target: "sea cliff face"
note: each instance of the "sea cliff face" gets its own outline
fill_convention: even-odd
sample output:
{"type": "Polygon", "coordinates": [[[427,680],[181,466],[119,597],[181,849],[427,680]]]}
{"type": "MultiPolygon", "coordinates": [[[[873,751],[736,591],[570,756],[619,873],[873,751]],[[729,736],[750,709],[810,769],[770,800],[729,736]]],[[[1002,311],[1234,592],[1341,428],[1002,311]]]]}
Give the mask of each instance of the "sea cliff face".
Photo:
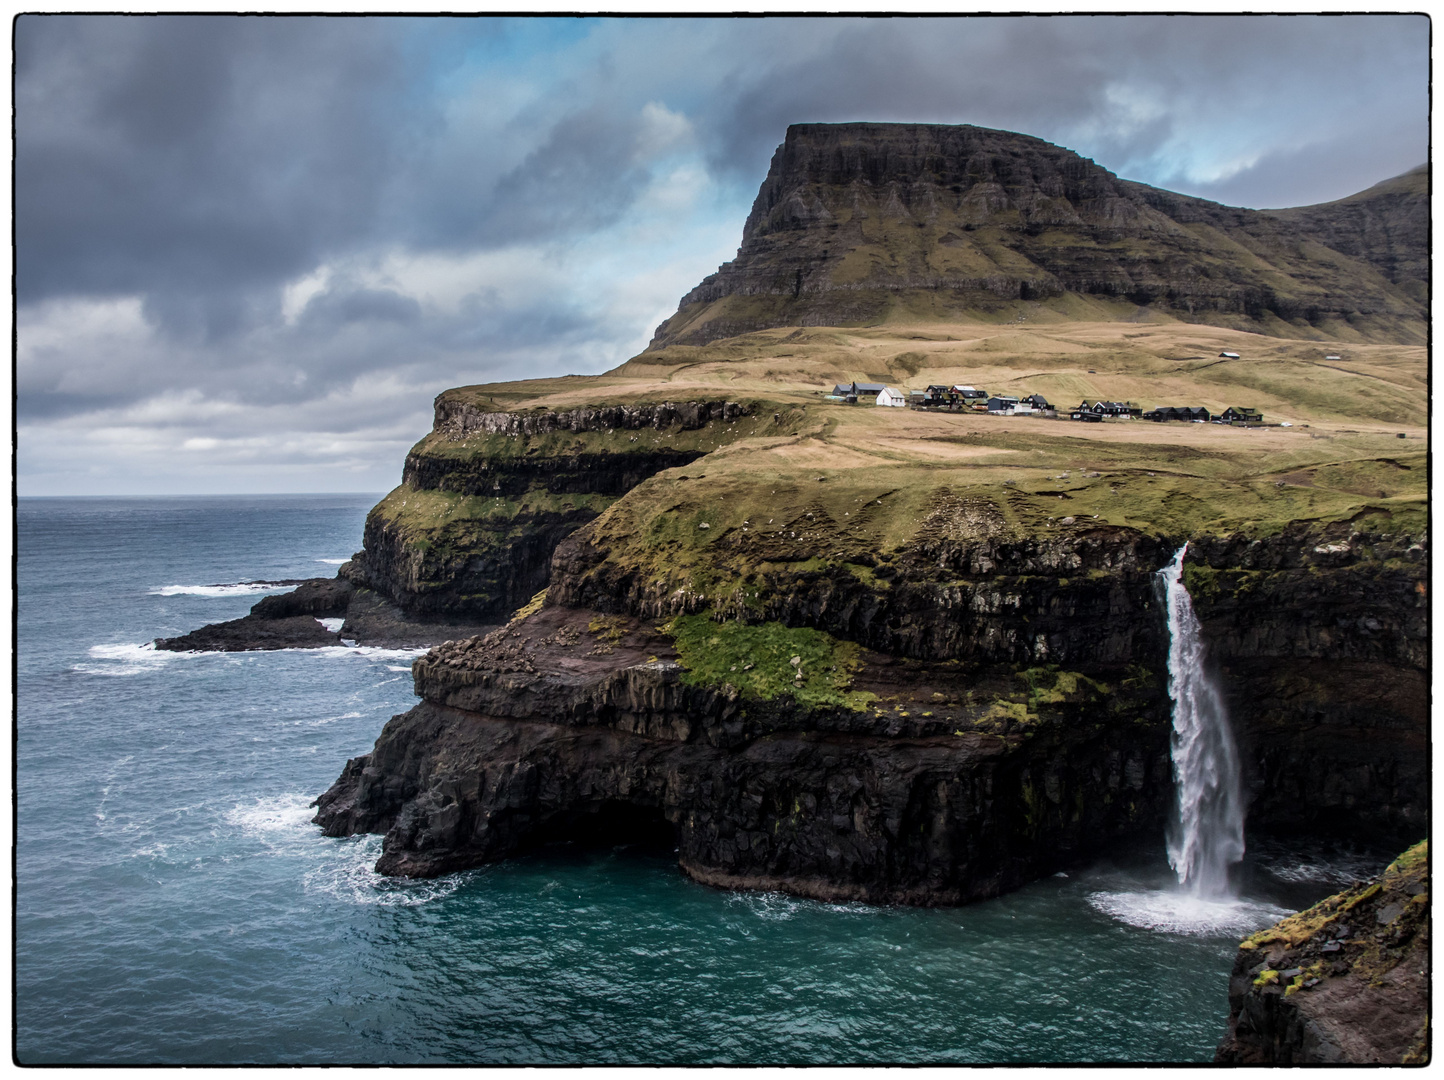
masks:
{"type": "MultiPolygon", "coordinates": [[[[1105,843],[1159,823],[1168,794],[1167,719],[1148,676],[1118,668],[1108,693],[1086,676],[1040,672],[1032,703],[1008,670],[952,663],[902,663],[863,653],[849,684],[861,701],[832,705],[750,697],[730,683],[713,686],[691,683],[671,641],[641,620],[552,606],[489,636],[436,649],[414,666],[422,705],[390,722],[371,754],[348,763],[338,783],[319,800],[318,820],[329,835],[385,831],[382,872],[430,876],[500,858],[544,841],[607,830],[615,843],[649,827],[667,832],[685,873],[708,884],[773,889],[819,898],[924,904],[955,903],[996,894],[1097,851],[1105,843]],[[1016,688],[1024,701],[998,703],[1016,688]]],[[[757,662],[790,670],[786,658],[756,652],[757,662]]]]}
{"type": "MultiPolygon", "coordinates": [[[[762,583],[760,607],[706,605],[684,590],[663,590],[616,571],[583,528],[556,551],[546,605],[492,635],[434,649],[413,668],[422,705],[389,723],[372,754],[354,760],[319,802],[318,820],[330,835],[385,832],[381,871],[427,877],[503,857],[550,838],[644,827],[673,837],[682,869],[703,882],[881,902],[954,903],[990,895],[1095,853],[1133,833],[1161,830],[1171,797],[1165,632],[1152,579],[1177,542],[1113,528],[1012,545],[990,542],[904,552],[871,583],[845,570],[762,583]],[[795,664],[762,647],[777,627],[828,642],[822,661],[795,664]],[[716,627],[704,650],[687,647],[683,627],[716,627]],[[713,661],[741,643],[730,671],[713,661]],[[783,672],[763,684],[751,664],[783,672]]],[[[1425,613],[1420,593],[1422,549],[1405,538],[1357,534],[1342,544],[1303,526],[1271,539],[1203,538],[1191,568],[1196,606],[1226,679],[1245,760],[1252,827],[1402,836],[1427,819],[1425,613]]]]}
{"type": "Polygon", "coordinates": [[[652,474],[694,461],[717,443],[706,440],[748,415],[746,406],[724,401],[681,402],[512,413],[485,409],[453,393],[437,398],[433,431],[407,455],[401,484],[367,516],[362,549],[342,571],[354,585],[373,590],[409,615],[485,620],[509,614],[547,584],[551,554],[559,542],[652,474]]]}

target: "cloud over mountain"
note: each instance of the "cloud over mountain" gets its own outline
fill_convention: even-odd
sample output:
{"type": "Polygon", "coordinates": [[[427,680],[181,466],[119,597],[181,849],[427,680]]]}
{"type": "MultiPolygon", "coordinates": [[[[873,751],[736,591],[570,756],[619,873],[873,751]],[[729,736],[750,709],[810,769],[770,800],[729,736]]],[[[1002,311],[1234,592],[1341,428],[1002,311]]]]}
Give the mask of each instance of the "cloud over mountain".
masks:
{"type": "Polygon", "coordinates": [[[431,19],[25,15],[16,23],[16,216],[22,490],[44,491],[388,486],[401,448],[422,431],[431,395],[454,383],[604,368],[639,350],[684,292],[734,253],[748,205],[789,122],[904,119],[1022,130],[1068,147],[1129,178],[1243,205],[1296,205],[1340,197],[1417,164],[1427,156],[1428,21],[1421,17],[1112,17],[663,20],[431,19]]]}

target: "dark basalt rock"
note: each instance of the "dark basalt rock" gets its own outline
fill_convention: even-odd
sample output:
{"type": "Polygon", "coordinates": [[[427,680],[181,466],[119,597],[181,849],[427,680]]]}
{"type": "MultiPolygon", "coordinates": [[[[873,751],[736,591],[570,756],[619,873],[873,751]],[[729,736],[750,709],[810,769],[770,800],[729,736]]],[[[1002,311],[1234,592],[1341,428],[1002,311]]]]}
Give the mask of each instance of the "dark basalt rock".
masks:
{"type": "Polygon", "coordinates": [[[429,647],[445,641],[468,637],[492,629],[496,624],[413,619],[370,590],[356,588],[350,580],[318,578],[295,582],[299,587],[290,592],[263,597],[244,618],[208,625],[179,637],[155,639],[155,648],[167,651],[254,651],[335,646],[347,642],[393,648],[429,647]],[[328,631],[318,620],[324,617],[344,617],[340,632],[328,631]]]}
{"type": "Polygon", "coordinates": [[[278,618],[263,618],[249,615],[240,619],[208,625],[180,637],[155,639],[155,648],[166,651],[258,651],[297,648],[314,648],[341,644],[339,635],[326,630],[313,616],[301,615],[278,618]]]}
{"type": "Polygon", "coordinates": [[[1167,715],[1153,694],[1120,692],[1110,707],[1114,722],[1100,725],[1082,705],[1059,704],[1032,724],[989,723],[978,709],[934,717],[929,710],[937,685],[976,686],[988,673],[951,667],[930,672],[869,664],[867,686],[924,695],[902,711],[910,721],[848,709],[806,709],[786,698],[767,702],[742,700],[735,689],[688,686],[663,637],[635,621],[619,641],[599,639],[584,632],[596,613],[548,607],[541,614],[488,636],[436,649],[413,667],[424,703],[388,724],[372,753],[349,762],[335,785],[318,800],[317,820],[328,835],[385,832],[380,872],[429,877],[504,857],[626,806],[671,826],[682,871],[709,885],[780,890],[815,898],[946,905],[991,896],[1084,857],[1119,837],[1159,828],[1168,799],[1167,715]]]}
{"type": "Polygon", "coordinates": [[[1346,890],[1243,941],[1230,976],[1228,1028],[1214,1061],[1225,1064],[1428,1064],[1429,944],[1428,842],[1414,846],[1377,877],[1346,890]]]}
{"type": "MultiPolygon", "coordinates": [[[[763,609],[720,610],[721,617],[815,627],[869,647],[853,685],[898,703],[887,713],[740,699],[733,687],[689,685],[657,620],[691,611],[687,595],[654,592],[589,546],[585,531],[557,549],[547,608],[501,631],[436,649],[412,668],[423,705],[388,724],[372,754],[353,763],[317,805],[327,833],[386,832],[382,871],[429,876],[507,856],[583,817],[624,806],[660,817],[676,830],[682,867],[700,881],[831,897],[946,904],[992,894],[1141,829],[1160,830],[1172,789],[1167,750],[1166,639],[1152,575],[1176,544],[1123,529],[1086,529],[1048,539],[962,541],[899,558],[883,593],[848,573],[800,572],[766,586],[763,609]],[[1110,688],[1103,702],[1064,701],[1026,720],[995,709],[1021,670],[1060,664],[1110,688]],[[610,646],[589,632],[600,611],[629,628],[610,646]],[[940,706],[972,695],[977,707],[940,706]]],[[[1407,539],[1356,535],[1347,554],[1327,535],[1301,527],[1266,541],[1206,537],[1189,567],[1195,604],[1222,670],[1243,755],[1252,829],[1407,837],[1428,819],[1426,609],[1422,607],[1423,548],[1407,539]]]]}

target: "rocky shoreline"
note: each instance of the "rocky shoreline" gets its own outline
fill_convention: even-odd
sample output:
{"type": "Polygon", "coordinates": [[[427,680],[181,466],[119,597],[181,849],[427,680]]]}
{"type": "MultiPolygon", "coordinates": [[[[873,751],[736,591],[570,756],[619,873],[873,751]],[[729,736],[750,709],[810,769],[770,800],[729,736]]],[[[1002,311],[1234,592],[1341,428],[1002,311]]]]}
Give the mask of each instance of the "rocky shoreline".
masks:
{"type": "Polygon", "coordinates": [[[1428,1064],[1429,952],[1428,841],[1413,846],[1383,872],[1243,940],[1230,976],[1228,1029],[1214,1060],[1222,1064],[1428,1064]]]}
{"type": "Polygon", "coordinates": [[[1008,672],[944,663],[899,664],[887,656],[864,653],[852,684],[874,697],[875,708],[805,707],[790,698],[767,702],[743,697],[735,686],[691,685],[668,637],[641,620],[552,605],[488,636],[438,647],[412,667],[423,703],[389,723],[372,752],[349,762],[335,785],[318,799],[317,821],[329,836],[385,832],[379,872],[428,878],[505,857],[610,816],[619,834],[647,828],[671,833],[683,873],[710,884],[778,890],[819,899],[936,905],[986,898],[1085,858],[1115,839],[1160,826],[1168,792],[1167,715],[1150,692],[1119,688],[1106,708],[1122,720],[1105,733],[1087,719],[1100,700],[1087,685],[1058,692],[1030,718],[968,703],[968,688],[1008,679],[1008,672]]]}
{"type": "Polygon", "coordinates": [[[357,587],[344,577],[308,579],[273,583],[297,585],[293,591],[265,596],[243,618],[206,625],[182,636],[155,639],[154,648],[165,651],[217,651],[230,652],[329,647],[350,644],[389,648],[423,648],[489,631],[496,623],[414,618],[372,590],[357,587]],[[343,620],[338,630],[329,630],[320,620],[324,618],[343,620]]]}

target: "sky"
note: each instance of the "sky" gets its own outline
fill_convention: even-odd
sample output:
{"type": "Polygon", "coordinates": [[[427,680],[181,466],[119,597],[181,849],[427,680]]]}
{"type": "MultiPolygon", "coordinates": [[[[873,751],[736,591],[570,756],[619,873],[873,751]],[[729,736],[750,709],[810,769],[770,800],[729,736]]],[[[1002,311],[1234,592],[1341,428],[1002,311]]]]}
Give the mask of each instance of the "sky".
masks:
{"type": "Polygon", "coordinates": [[[683,294],[735,254],[750,204],[789,123],[863,120],[974,124],[1031,134],[1076,151],[1123,177],[1237,206],[1280,207],[1339,199],[1427,161],[1429,24],[1423,16],[1124,16],[690,19],[25,16],[15,24],[16,461],[21,496],[386,491],[398,483],[405,451],[430,428],[432,398],[450,386],[538,376],[601,373],[640,351],[683,294]]]}

